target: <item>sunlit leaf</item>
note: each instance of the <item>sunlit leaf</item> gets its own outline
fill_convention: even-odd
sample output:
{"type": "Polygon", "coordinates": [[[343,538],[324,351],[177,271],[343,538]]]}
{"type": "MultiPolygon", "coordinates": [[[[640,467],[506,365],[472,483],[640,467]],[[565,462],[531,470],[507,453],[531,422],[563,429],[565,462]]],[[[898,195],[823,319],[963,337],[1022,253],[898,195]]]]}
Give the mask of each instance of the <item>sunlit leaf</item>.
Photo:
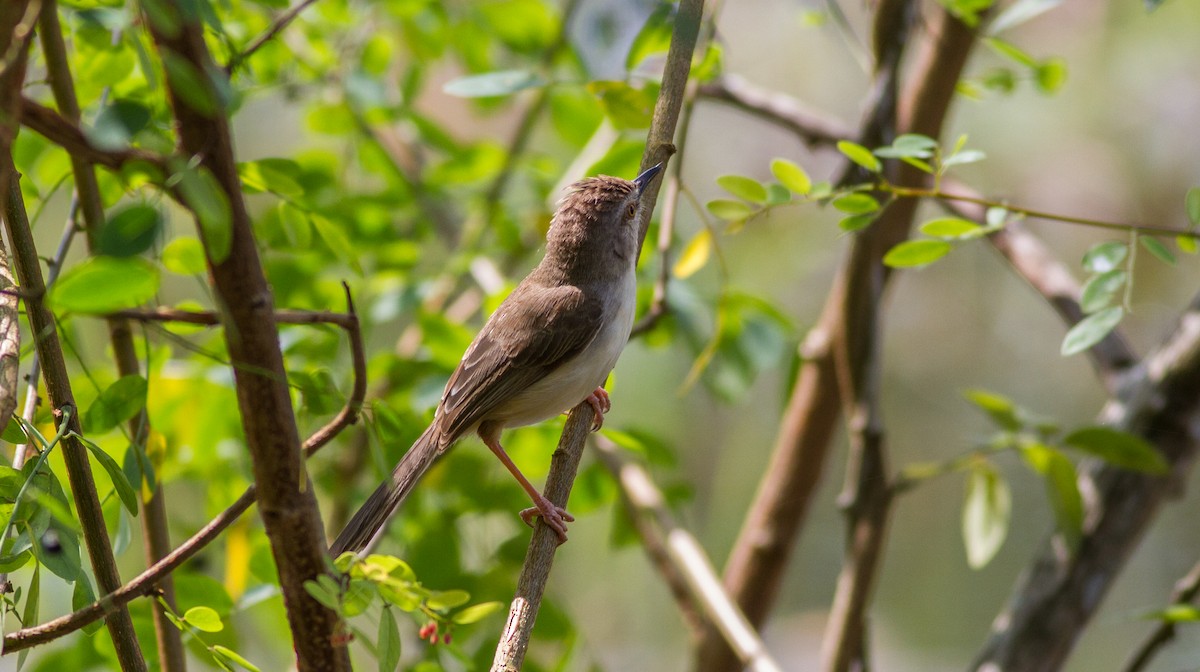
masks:
{"type": "Polygon", "coordinates": [[[853,192],[835,198],[831,203],[833,207],[843,212],[854,215],[872,213],[880,209],[880,204],[875,198],[868,194],[857,192],[853,192]]]}
{"type": "Polygon", "coordinates": [[[1019,409],[1010,399],[1001,395],[983,390],[971,390],[964,392],[964,396],[977,407],[988,415],[991,420],[1002,429],[1010,431],[1020,430],[1024,425],[1019,416],[1019,409]]]}
{"type": "Polygon", "coordinates": [[[776,179],[784,186],[794,193],[801,195],[807,195],[812,187],[811,179],[805,170],[795,163],[786,159],[778,158],[771,161],[771,170],[776,179]]]}
{"type": "Polygon", "coordinates": [[[198,275],[206,272],[207,267],[202,244],[196,238],[188,237],[174,239],[164,247],[162,261],[163,265],[167,270],[180,275],[198,275]]]}
{"type": "Polygon", "coordinates": [[[767,190],[760,182],[749,177],[738,175],[725,175],[717,178],[717,184],[730,193],[744,200],[759,204],[765,203],[767,199],[767,190]]]}
{"type": "Polygon", "coordinates": [[[873,212],[846,216],[838,222],[838,226],[842,231],[850,233],[854,232],[867,228],[875,221],[877,214],[873,212]]]}
{"type": "Polygon", "coordinates": [[[659,3],[651,13],[646,22],[634,39],[625,60],[625,70],[633,70],[648,57],[660,53],[665,54],[669,48],[676,14],[676,6],[671,3],[659,3]]]}
{"type": "Polygon", "coordinates": [[[1102,340],[1118,325],[1124,315],[1124,309],[1119,306],[1114,306],[1095,313],[1082,320],[1069,330],[1064,339],[1061,348],[1061,355],[1070,356],[1086,350],[1102,340]]]}
{"type": "Polygon", "coordinates": [[[54,310],[79,313],[102,314],[137,306],[152,298],[158,290],[160,279],[158,269],[145,260],[136,257],[124,258],[96,256],[68,269],[50,289],[47,300],[54,310]]]}
{"type": "Polygon", "coordinates": [[[473,605],[465,608],[455,614],[452,619],[455,624],[462,625],[468,625],[479,621],[493,613],[503,610],[504,606],[502,602],[494,601],[473,605]]]}
{"type": "Polygon", "coordinates": [[[224,629],[224,625],[216,611],[209,607],[205,606],[197,606],[189,609],[183,614],[183,620],[195,628],[204,632],[219,632],[224,629]]]}
{"type": "Polygon", "coordinates": [[[702,228],[689,242],[681,253],[673,268],[673,274],[679,278],[687,278],[705,266],[710,258],[714,242],[712,232],[707,228],[702,228]]]}
{"type": "Polygon", "coordinates": [[[726,199],[716,199],[708,202],[705,207],[714,215],[726,221],[736,221],[744,219],[750,216],[754,211],[749,205],[743,202],[726,199]]]}
{"type": "Polygon", "coordinates": [[[463,590],[449,590],[435,592],[426,601],[427,606],[433,609],[448,609],[460,606],[470,600],[470,596],[468,592],[463,590]]]}
{"type": "Polygon", "coordinates": [[[882,166],[879,160],[866,147],[850,141],[843,140],[837,143],[837,149],[850,160],[856,164],[872,172],[879,172],[882,166]]]}
{"type": "Polygon", "coordinates": [[[1071,548],[1075,548],[1080,540],[1083,520],[1083,507],[1082,498],[1079,491],[1075,468],[1069,459],[1058,450],[1034,441],[1028,441],[1021,444],[1021,454],[1032,469],[1042,476],[1055,516],[1057,528],[1071,548]]]}
{"type": "Polygon", "coordinates": [[[885,265],[896,268],[908,268],[925,266],[934,262],[945,256],[953,249],[950,243],[939,240],[917,240],[904,242],[894,247],[885,254],[883,261],[885,265]]]}
{"type": "Polygon", "coordinates": [[[973,221],[952,217],[935,219],[920,225],[920,231],[928,236],[946,239],[965,239],[974,238],[984,234],[985,230],[973,221]]]}
{"type": "Polygon", "coordinates": [[[259,668],[253,664],[236,652],[222,645],[213,645],[213,650],[221,655],[237,664],[250,672],[261,672],[259,668]]]}
{"type": "Polygon", "coordinates": [[[1068,70],[1066,59],[1055,57],[1046,60],[1038,64],[1034,71],[1035,79],[1038,89],[1045,93],[1051,94],[1060,90],[1067,80],[1068,70]]]}
{"type": "Polygon", "coordinates": [[[962,515],[962,531],[966,549],[968,564],[972,569],[979,569],[988,564],[998,551],[1006,538],[1011,512],[1011,496],[1007,484],[999,473],[989,465],[982,463],[967,473],[965,498],[962,515]]]}
{"type": "Polygon", "coordinates": [[[1126,243],[1115,241],[1108,241],[1094,245],[1083,257],[1082,264],[1085,269],[1093,273],[1103,273],[1118,268],[1128,254],[1128,247],[1126,243]]]}

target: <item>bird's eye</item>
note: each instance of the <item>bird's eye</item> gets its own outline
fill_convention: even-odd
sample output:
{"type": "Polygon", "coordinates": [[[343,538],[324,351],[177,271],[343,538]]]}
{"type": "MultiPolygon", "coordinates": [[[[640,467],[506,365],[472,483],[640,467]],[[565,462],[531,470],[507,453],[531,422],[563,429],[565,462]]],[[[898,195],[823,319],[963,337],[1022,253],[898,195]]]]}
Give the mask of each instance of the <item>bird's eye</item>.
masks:
{"type": "Polygon", "coordinates": [[[626,207],[626,215],[631,218],[635,216],[637,212],[638,208],[637,202],[630,202],[626,207]]]}

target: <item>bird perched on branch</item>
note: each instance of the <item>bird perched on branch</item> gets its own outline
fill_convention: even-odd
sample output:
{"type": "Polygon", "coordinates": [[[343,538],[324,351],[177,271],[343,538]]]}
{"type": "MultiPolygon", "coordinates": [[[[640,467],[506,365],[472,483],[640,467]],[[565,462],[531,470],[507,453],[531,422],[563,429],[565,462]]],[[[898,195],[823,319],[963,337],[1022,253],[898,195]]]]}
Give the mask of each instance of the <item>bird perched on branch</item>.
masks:
{"type": "Polygon", "coordinates": [[[518,469],[498,442],[502,429],[542,422],[586,400],[595,411],[594,429],[598,429],[611,405],[603,384],[627,342],[634,319],[636,300],[636,264],[639,245],[638,207],[642,193],[661,169],[660,163],[631,181],[604,175],[576,182],[562,199],[549,227],[545,257],[503,302],[479,332],[448,381],[432,423],[355,515],[330,547],[332,556],[368,547],[392,514],[439,455],[467,433],[475,432],[519,482],[535,505],[519,514],[528,525],[538,515],[557,534],[560,543],[566,540],[567,525],[574,517],[542,496],[518,469]]]}

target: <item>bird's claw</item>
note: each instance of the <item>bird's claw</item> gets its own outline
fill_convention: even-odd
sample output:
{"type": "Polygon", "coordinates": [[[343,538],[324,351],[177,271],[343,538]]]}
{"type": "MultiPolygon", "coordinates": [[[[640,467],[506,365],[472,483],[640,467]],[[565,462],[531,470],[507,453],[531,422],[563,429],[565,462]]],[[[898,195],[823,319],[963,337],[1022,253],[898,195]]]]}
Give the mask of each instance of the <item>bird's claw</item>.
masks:
{"type": "Polygon", "coordinates": [[[584,400],[593,408],[595,413],[593,422],[590,430],[594,432],[602,428],[604,416],[612,407],[610,396],[603,387],[597,387],[595,391],[584,400]]]}
{"type": "Polygon", "coordinates": [[[563,508],[555,505],[544,497],[540,497],[534,502],[536,506],[523,510],[519,514],[522,520],[530,527],[534,526],[534,518],[541,517],[543,521],[557,536],[560,544],[568,540],[566,522],[574,522],[574,517],[563,508]]]}

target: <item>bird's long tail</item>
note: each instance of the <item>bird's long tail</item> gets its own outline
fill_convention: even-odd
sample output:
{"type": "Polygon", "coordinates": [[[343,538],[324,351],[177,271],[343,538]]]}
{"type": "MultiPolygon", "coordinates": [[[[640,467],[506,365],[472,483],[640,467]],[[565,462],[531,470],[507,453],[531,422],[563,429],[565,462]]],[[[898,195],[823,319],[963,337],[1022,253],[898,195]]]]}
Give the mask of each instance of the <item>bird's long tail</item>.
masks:
{"type": "Polygon", "coordinates": [[[330,547],[330,555],[335,558],[347,551],[359,552],[366,548],[415,486],[423,474],[428,470],[439,455],[436,429],[431,425],[413,445],[394,469],[390,477],[381,484],[354,515],[330,547]]]}

